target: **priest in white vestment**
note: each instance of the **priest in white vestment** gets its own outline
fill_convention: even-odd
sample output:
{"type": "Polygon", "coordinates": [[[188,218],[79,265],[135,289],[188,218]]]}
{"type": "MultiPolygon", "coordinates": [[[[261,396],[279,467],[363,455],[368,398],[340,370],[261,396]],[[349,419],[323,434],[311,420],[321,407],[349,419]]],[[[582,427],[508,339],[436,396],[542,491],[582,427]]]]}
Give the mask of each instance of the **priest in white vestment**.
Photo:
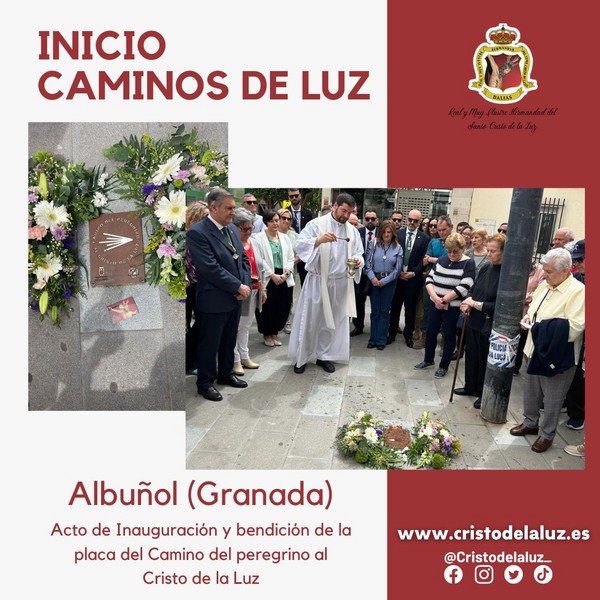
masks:
{"type": "Polygon", "coordinates": [[[294,317],[290,339],[288,356],[295,359],[294,372],[303,373],[308,362],[313,360],[328,373],[336,371],[332,361],[348,361],[350,352],[349,319],[356,316],[354,282],[358,283],[364,263],[363,258],[364,251],[358,230],[347,221],[357,204],[350,194],[340,193],[330,213],[310,221],[299,234],[295,246],[296,253],[306,266],[307,275],[301,290],[294,317]],[[355,271],[352,276],[349,270],[349,262],[355,271]]]}

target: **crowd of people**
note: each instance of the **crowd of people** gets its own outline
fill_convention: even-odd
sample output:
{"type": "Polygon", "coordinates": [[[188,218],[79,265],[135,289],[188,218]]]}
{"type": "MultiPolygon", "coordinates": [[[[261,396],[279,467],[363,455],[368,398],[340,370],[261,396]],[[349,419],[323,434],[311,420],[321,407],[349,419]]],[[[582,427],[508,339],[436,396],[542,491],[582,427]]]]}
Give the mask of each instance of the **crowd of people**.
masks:
{"type": "MultiPolygon", "coordinates": [[[[281,346],[288,332],[288,354],[296,374],[301,375],[312,361],[327,373],[335,372],[337,362],[350,359],[350,338],[364,334],[367,302],[370,310],[368,348],[384,351],[401,333],[408,348],[423,351],[423,359],[413,367],[420,370],[435,366],[436,351],[441,336],[440,359],[433,377],[446,377],[452,362],[464,358],[464,386],[453,389],[453,395],[475,397],[474,408],[481,409],[486,367],[506,242],[510,235],[508,223],[502,223],[494,234],[463,221],[454,225],[449,215],[423,216],[419,210],[395,211],[381,222],[375,210],[366,210],[361,224],[353,196],[341,192],[330,209],[315,215],[303,205],[299,188],[288,189],[288,207],[257,213],[258,202],[252,194],[245,194],[238,208],[232,193],[219,188],[211,190],[203,201],[188,206],[187,239],[188,294],[186,328],[186,370],[196,376],[198,393],[210,401],[223,399],[216,385],[247,387],[243,370],[261,367],[249,356],[249,336],[254,327],[268,347],[281,346]],[[295,285],[301,286],[294,306],[295,285]]],[[[523,408],[524,421],[509,431],[514,436],[537,435],[531,450],[544,453],[552,444],[562,410],[568,411],[567,428],[583,431],[585,420],[585,321],[584,317],[585,239],[575,242],[572,230],[562,227],[554,235],[551,248],[537,263],[534,259],[523,296],[523,310],[518,348],[510,368],[519,377],[525,361],[523,408]]],[[[585,456],[584,443],[564,448],[570,455],[585,456]]]]}

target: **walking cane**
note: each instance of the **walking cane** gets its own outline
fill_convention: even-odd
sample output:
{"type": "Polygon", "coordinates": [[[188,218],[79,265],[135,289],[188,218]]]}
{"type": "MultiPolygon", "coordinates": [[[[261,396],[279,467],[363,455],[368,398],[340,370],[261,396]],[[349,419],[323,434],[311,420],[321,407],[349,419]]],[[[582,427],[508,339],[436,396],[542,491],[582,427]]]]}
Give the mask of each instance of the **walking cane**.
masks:
{"type": "Polygon", "coordinates": [[[464,318],[460,336],[459,343],[457,351],[457,356],[454,374],[449,402],[452,403],[454,390],[458,369],[460,359],[462,351],[464,340],[465,331],[468,317],[468,313],[464,313],[464,318]]]}

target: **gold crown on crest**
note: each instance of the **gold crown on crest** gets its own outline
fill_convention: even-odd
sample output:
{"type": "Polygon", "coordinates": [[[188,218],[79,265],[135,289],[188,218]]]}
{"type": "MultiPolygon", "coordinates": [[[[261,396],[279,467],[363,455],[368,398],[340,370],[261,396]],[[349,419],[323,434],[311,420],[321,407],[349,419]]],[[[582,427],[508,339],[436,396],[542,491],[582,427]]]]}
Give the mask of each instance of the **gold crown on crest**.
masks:
{"type": "Polygon", "coordinates": [[[506,24],[500,24],[500,29],[493,29],[488,31],[488,40],[492,43],[496,45],[502,45],[513,44],[518,41],[519,34],[517,30],[506,27],[506,24]]]}

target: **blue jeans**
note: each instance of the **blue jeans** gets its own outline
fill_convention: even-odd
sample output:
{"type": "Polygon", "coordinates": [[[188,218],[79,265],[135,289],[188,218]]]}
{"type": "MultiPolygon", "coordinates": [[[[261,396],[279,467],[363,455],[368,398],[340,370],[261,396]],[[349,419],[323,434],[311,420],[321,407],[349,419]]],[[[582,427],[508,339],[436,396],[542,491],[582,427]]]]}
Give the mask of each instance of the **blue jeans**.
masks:
{"type": "Polygon", "coordinates": [[[444,369],[448,369],[455,349],[456,337],[456,326],[460,313],[460,307],[449,307],[448,310],[440,310],[431,302],[427,323],[425,351],[424,362],[435,363],[435,351],[437,343],[437,336],[441,328],[444,341],[444,348],[442,357],[439,366],[444,369]]]}
{"type": "Polygon", "coordinates": [[[368,343],[377,346],[386,346],[390,319],[390,309],[396,285],[396,280],[381,287],[375,286],[371,286],[370,299],[371,308],[370,321],[370,338],[368,343]]]}

